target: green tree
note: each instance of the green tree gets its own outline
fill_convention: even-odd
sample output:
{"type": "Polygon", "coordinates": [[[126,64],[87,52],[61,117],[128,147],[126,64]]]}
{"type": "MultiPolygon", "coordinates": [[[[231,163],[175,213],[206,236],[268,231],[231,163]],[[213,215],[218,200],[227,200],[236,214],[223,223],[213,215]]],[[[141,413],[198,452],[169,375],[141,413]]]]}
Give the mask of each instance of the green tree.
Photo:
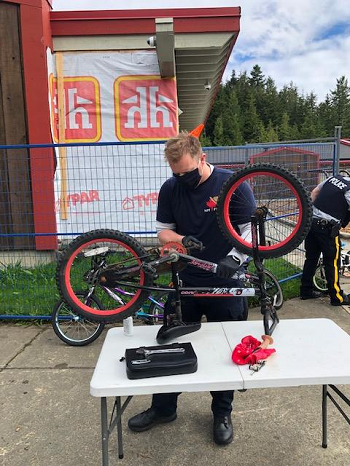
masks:
{"type": "Polygon", "coordinates": [[[319,103],[318,112],[320,120],[323,124],[325,131],[325,137],[332,137],[334,134],[334,127],[336,124],[335,122],[336,120],[330,96],[327,94],[324,102],[319,103]]]}
{"type": "Polygon", "coordinates": [[[230,89],[234,88],[236,86],[238,79],[236,76],[236,74],[235,70],[232,70],[231,75],[229,80],[227,81],[226,86],[227,87],[230,89]]]}
{"type": "Polygon", "coordinates": [[[249,73],[241,71],[238,75],[233,70],[229,80],[221,85],[206,125],[206,135],[214,145],[231,144],[236,145],[245,142],[263,142],[281,140],[293,140],[333,136],[335,124],[343,127],[342,132],[344,136],[350,136],[350,90],[347,78],[343,76],[337,80],[336,88],[330,91],[323,102],[317,103],[317,97],[314,92],[304,95],[299,93],[298,88],[293,82],[285,85],[278,91],[275,82],[270,76],[265,77],[260,66],[256,64],[249,73]]]}
{"type": "Polygon", "coordinates": [[[316,134],[316,129],[315,120],[314,116],[311,111],[309,111],[306,116],[301,126],[300,133],[301,140],[302,139],[311,139],[317,137],[316,134]]]}
{"type": "Polygon", "coordinates": [[[292,81],[289,85],[285,85],[279,93],[279,102],[282,109],[283,107],[283,111],[286,111],[289,117],[289,121],[291,125],[297,124],[298,126],[300,123],[300,111],[299,113],[300,105],[300,98],[297,88],[292,81]]]}
{"type": "Polygon", "coordinates": [[[263,118],[264,112],[265,100],[265,86],[266,80],[261,69],[259,65],[255,65],[250,73],[250,77],[248,81],[255,100],[256,108],[259,118],[263,118]]]}
{"type": "Polygon", "coordinates": [[[256,64],[253,68],[250,73],[249,83],[252,87],[259,88],[263,89],[265,85],[265,77],[259,65],[256,64]]]}
{"type": "Polygon", "coordinates": [[[222,113],[223,108],[225,108],[227,103],[227,95],[226,86],[221,84],[213,106],[211,110],[210,114],[205,126],[206,135],[210,138],[213,143],[214,141],[214,130],[216,123],[217,119],[219,118],[222,113]]]}
{"type": "Polygon", "coordinates": [[[233,113],[230,110],[225,113],[223,121],[224,143],[226,145],[241,145],[243,142],[243,138],[241,130],[240,121],[238,115],[233,113]]]}
{"type": "Polygon", "coordinates": [[[291,128],[291,133],[290,140],[296,140],[300,139],[300,132],[297,124],[294,124],[291,128]]]}
{"type": "Polygon", "coordinates": [[[235,89],[238,100],[239,105],[241,109],[244,109],[247,104],[247,102],[251,93],[251,87],[249,81],[249,79],[246,72],[242,72],[237,79],[237,81],[234,88],[235,89]]]}
{"type": "Polygon", "coordinates": [[[333,109],[334,117],[334,121],[336,125],[342,125],[342,133],[348,135],[350,134],[350,89],[348,85],[348,81],[345,76],[340,77],[342,78],[337,79],[337,82],[335,90],[331,91],[331,101],[333,109]]]}
{"type": "Polygon", "coordinates": [[[223,124],[224,140],[226,145],[239,145],[243,143],[243,140],[241,124],[241,110],[239,105],[237,96],[236,91],[232,89],[228,94],[227,105],[223,112],[223,124]]]}
{"type": "Polygon", "coordinates": [[[266,142],[274,142],[278,141],[278,135],[276,130],[273,125],[272,121],[270,119],[268,126],[266,130],[266,134],[267,140],[266,142]]]}
{"type": "Polygon", "coordinates": [[[208,147],[212,146],[212,143],[210,137],[209,137],[204,133],[202,133],[199,139],[202,147],[208,147]]]}
{"type": "Polygon", "coordinates": [[[223,121],[222,116],[219,116],[216,120],[214,129],[213,134],[213,141],[215,146],[220,146],[224,145],[224,138],[223,125],[223,121]]]}
{"type": "Polygon", "coordinates": [[[253,143],[257,141],[259,137],[261,128],[260,124],[261,122],[257,113],[255,100],[253,95],[251,91],[250,91],[247,97],[247,101],[246,106],[244,113],[243,120],[243,125],[242,129],[244,141],[253,143]]]}
{"type": "Polygon", "coordinates": [[[292,130],[289,123],[289,117],[287,113],[288,112],[283,112],[282,117],[280,124],[278,128],[278,133],[279,139],[280,141],[284,141],[291,140],[293,131],[292,130]]]}
{"type": "Polygon", "coordinates": [[[259,106],[257,106],[259,115],[263,122],[265,126],[268,126],[270,119],[274,125],[278,125],[281,117],[281,109],[280,100],[275,82],[270,76],[266,80],[264,91],[259,106]]]}
{"type": "Polygon", "coordinates": [[[260,121],[259,124],[258,136],[256,142],[260,143],[267,142],[268,142],[267,136],[267,132],[265,127],[262,121],[260,121]]]}

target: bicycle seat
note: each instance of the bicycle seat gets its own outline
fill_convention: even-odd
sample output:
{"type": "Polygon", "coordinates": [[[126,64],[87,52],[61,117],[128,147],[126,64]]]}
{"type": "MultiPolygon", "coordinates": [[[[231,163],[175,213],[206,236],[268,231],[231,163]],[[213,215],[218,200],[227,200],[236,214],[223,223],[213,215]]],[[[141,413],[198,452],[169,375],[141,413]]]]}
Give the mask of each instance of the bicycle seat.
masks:
{"type": "Polygon", "coordinates": [[[180,337],[180,336],[194,332],[201,328],[201,323],[185,323],[181,321],[177,320],[173,320],[172,324],[165,326],[164,324],[159,330],[156,339],[159,344],[162,344],[172,339],[180,337]]]}

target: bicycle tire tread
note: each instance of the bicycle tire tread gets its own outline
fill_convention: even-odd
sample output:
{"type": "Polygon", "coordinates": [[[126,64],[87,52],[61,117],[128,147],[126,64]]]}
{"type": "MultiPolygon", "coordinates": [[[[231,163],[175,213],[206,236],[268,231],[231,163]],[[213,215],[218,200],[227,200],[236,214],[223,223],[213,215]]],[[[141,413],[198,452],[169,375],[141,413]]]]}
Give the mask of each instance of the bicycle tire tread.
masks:
{"type": "MultiPolygon", "coordinates": [[[[76,238],[61,252],[57,262],[56,275],[56,284],[60,295],[64,302],[72,308],[74,312],[92,321],[106,324],[111,323],[119,322],[135,313],[147,299],[149,294],[147,290],[141,291],[140,295],[134,303],[127,310],[106,316],[92,314],[78,307],[71,299],[65,287],[63,276],[66,264],[70,257],[77,248],[94,239],[102,238],[115,239],[122,241],[133,249],[140,256],[146,255],[146,251],[140,243],[130,236],[118,230],[108,229],[98,229],[84,233],[76,238]]],[[[152,278],[145,274],[145,281],[144,285],[148,286],[152,284],[152,278]]]]}
{"type": "Polygon", "coordinates": [[[248,174],[252,174],[255,172],[262,172],[277,174],[281,176],[291,184],[296,190],[299,196],[302,206],[302,221],[300,227],[292,238],[284,245],[274,250],[259,250],[259,253],[262,258],[275,258],[287,254],[296,248],[303,241],[311,227],[312,217],[312,204],[310,195],[305,186],[295,175],[279,165],[262,163],[260,164],[254,164],[243,168],[232,175],[223,185],[220,192],[217,204],[217,218],[220,231],[231,243],[237,250],[243,253],[252,255],[252,248],[244,245],[231,235],[227,228],[223,212],[223,208],[226,197],[232,185],[248,174]]]}

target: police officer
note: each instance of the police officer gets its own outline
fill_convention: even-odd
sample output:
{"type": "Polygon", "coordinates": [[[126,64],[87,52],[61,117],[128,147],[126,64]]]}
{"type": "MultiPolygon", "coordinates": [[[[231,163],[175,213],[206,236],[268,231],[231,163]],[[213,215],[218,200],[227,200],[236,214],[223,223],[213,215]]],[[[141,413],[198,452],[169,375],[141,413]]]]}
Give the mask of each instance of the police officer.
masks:
{"type": "Polygon", "coordinates": [[[350,178],[337,175],[329,178],[320,184],[311,192],[311,196],[313,203],[313,217],[311,229],[305,240],[306,258],[303,269],[301,281],[300,294],[301,299],[311,299],[320,297],[321,293],[314,291],[313,286],[313,279],[321,253],[322,253],[331,305],[338,306],[346,304],[350,304],[349,296],[343,293],[339,283],[339,275],[341,244],[339,237],[339,232],[340,228],[346,226],[350,219],[350,178]]]}

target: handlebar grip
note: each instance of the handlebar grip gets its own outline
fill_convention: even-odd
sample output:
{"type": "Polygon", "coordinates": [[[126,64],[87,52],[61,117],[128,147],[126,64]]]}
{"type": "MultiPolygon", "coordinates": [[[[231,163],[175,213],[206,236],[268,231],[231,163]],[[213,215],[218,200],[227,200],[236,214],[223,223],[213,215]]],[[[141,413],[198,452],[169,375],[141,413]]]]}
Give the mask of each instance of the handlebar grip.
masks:
{"type": "Polygon", "coordinates": [[[182,238],[182,244],[188,249],[198,249],[196,250],[202,251],[204,248],[203,243],[193,236],[189,235],[187,235],[182,238]]]}
{"type": "Polygon", "coordinates": [[[188,248],[192,249],[192,248],[197,250],[201,252],[202,251],[205,249],[205,245],[204,247],[203,243],[198,243],[193,241],[189,241],[188,244],[188,248]]]}

